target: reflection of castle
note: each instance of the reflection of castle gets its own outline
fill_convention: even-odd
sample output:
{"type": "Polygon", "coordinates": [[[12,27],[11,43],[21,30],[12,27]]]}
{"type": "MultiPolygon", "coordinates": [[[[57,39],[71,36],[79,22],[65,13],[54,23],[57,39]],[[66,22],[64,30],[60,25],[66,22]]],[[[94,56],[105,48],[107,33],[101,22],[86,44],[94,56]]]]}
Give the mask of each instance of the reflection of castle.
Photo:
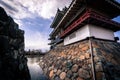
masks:
{"type": "Polygon", "coordinates": [[[94,37],[99,39],[110,40],[114,41],[114,32],[120,30],[120,24],[116,22],[111,20],[112,19],[116,17],[120,14],[120,4],[118,3],[114,0],[73,0],[69,7],[67,8],[65,7],[61,12],[58,8],[58,10],[54,19],[51,25],[51,28],[53,28],[53,30],[50,35],[51,44],[50,42],[51,48],[53,48],[57,46],[66,45],[82,40],[88,37],[94,36],[94,37]]]}

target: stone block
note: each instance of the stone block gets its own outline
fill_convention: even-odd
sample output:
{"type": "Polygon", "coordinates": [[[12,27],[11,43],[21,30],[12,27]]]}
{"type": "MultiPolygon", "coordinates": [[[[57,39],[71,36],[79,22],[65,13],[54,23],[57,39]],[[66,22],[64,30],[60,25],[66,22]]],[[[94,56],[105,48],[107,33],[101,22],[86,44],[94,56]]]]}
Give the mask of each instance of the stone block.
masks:
{"type": "Polygon", "coordinates": [[[84,54],[83,56],[82,54],[80,57],[81,60],[84,60],[85,58],[84,54]]]}
{"type": "Polygon", "coordinates": [[[49,74],[49,77],[52,78],[54,74],[54,71],[52,69],[49,74]]]}
{"type": "Polygon", "coordinates": [[[87,45],[83,47],[80,49],[83,51],[85,51],[89,49],[89,46],[87,45]]]}
{"type": "Polygon", "coordinates": [[[66,80],[70,80],[72,79],[66,78],[64,79],[66,80]]]}
{"type": "Polygon", "coordinates": [[[71,70],[68,70],[67,75],[65,75],[69,78],[71,78],[73,73],[71,70]]]}
{"type": "Polygon", "coordinates": [[[100,62],[98,62],[95,66],[96,71],[103,71],[102,63],[100,62]]]}
{"type": "Polygon", "coordinates": [[[85,80],[83,78],[79,77],[75,80],[85,80]]]}
{"type": "Polygon", "coordinates": [[[90,54],[91,53],[85,53],[85,58],[87,59],[91,57],[90,54]]]}
{"type": "Polygon", "coordinates": [[[59,77],[60,77],[61,80],[65,79],[66,77],[66,73],[64,72],[62,72],[59,77]]]}
{"type": "Polygon", "coordinates": [[[79,67],[77,64],[75,64],[73,65],[71,70],[73,71],[71,72],[77,72],[79,67]]]}
{"type": "Polygon", "coordinates": [[[78,72],[79,76],[80,77],[86,79],[90,78],[90,75],[88,71],[81,68],[80,68],[78,72]]]}
{"type": "Polygon", "coordinates": [[[52,70],[54,71],[55,74],[57,71],[57,69],[52,70]]]}
{"type": "Polygon", "coordinates": [[[60,69],[58,70],[57,71],[56,75],[60,75],[61,71],[60,69]]]}
{"type": "Polygon", "coordinates": [[[59,76],[55,76],[54,80],[60,80],[59,76]]]}
{"type": "Polygon", "coordinates": [[[96,76],[98,80],[103,80],[104,78],[104,73],[102,72],[98,72],[97,71],[96,76]]]}

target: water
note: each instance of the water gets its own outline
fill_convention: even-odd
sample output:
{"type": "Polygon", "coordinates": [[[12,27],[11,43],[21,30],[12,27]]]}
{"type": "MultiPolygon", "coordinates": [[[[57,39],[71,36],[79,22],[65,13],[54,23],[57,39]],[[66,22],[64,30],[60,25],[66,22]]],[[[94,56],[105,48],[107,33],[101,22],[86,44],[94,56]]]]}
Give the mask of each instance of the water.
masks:
{"type": "Polygon", "coordinates": [[[43,76],[43,72],[39,65],[39,63],[40,57],[31,57],[33,58],[29,57],[27,58],[28,60],[28,64],[27,62],[30,73],[31,77],[31,80],[48,80],[44,74],[43,76]]]}

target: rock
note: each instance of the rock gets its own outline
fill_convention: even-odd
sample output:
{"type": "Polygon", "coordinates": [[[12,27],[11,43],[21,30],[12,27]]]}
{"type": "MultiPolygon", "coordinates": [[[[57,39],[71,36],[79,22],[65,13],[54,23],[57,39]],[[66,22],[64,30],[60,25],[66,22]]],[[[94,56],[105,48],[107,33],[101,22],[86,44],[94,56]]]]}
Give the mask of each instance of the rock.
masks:
{"type": "Polygon", "coordinates": [[[88,59],[87,62],[89,64],[91,64],[91,59],[88,59]]]}
{"type": "Polygon", "coordinates": [[[64,79],[66,80],[70,80],[72,79],[66,78],[64,79]]]}
{"type": "Polygon", "coordinates": [[[66,67],[63,66],[62,69],[63,73],[64,72],[66,71],[66,67]]]}
{"type": "Polygon", "coordinates": [[[77,62],[77,60],[75,59],[71,61],[74,63],[72,64],[76,64],[77,62]]]}
{"type": "Polygon", "coordinates": [[[70,54],[67,58],[67,59],[71,59],[72,56],[70,54]]]}
{"type": "Polygon", "coordinates": [[[60,78],[61,80],[65,79],[66,75],[65,71],[64,73],[63,71],[60,75],[60,78]]]}
{"type": "Polygon", "coordinates": [[[48,68],[45,68],[44,71],[45,74],[49,73],[48,72],[48,68]]]}
{"type": "Polygon", "coordinates": [[[89,65],[84,65],[81,67],[85,70],[90,70],[91,68],[90,69],[89,65]]]}
{"type": "Polygon", "coordinates": [[[101,72],[97,72],[96,75],[96,77],[100,80],[102,80],[104,75],[105,74],[101,72]]]}
{"type": "Polygon", "coordinates": [[[84,79],[79,77],[75,80],[84,80],[84,79]]]}
{"type": "Polygon", "coordinates": [[[73,65],[71,61],[70,60],[66,62],[66,67],[70,69],[72,66],[73,65]]]}
{"type": "Polygon", "coordinates": [[[52,70],[54,71],[55,74],[57,71],[57,69],[52,70]]]}
{"type": "Polygon", "coordinates": [[[79,76],[79,77],[87,79],[88,78],[90,78],[90,75],[88,71],[81,68],[81,70],[80,68],[78,72],[79,76]]]}
{"type": "Polygon", "coordinates": [[[101,62],[98,62],[95,67],[96,71],[103,71],[102,65],[101,62]]]}
{"type": "Polygon", "coordinates": [[[57,69],[61,66],[59,65],[62,64],[60,60],[58,60],[55,65],[55,66],[57,69]]]}
{"type": "Polygon", "coordinates": [[[73,77],[72,75],[73,79],[76,79],[78,77],[78,73],[73,73],[73,77]]]}
{"type": "Polygon", "coordinates": [[[80,57],[81,60],[85,59],[85,57],[86,56],[82,55],[80,57]]]}
{"type": "Polygon", "coordinates": [[[4,22],[8,20],[8,16],[4,9],[1,7],[0,8],[0,12],[1,10],[0,17],[1,15],[0,20],[4,22]]]}
{"type": "Polygon", "coordinates": [[[60,75],[61,71],[60,69],[59,69],[56,74],[56,75],[60,75]]]}
{"type": "Polygon", "coordinates": [[[59,80],[61,79],[57,76],[53,79],[55,80],[59,80]]]}
{"type": "Polygon", "coordinates": [[[73,73],[72,72],[70,69],[69,71],[68,71],[66,76],[69,78],[71,78],[73,73]]]}
{"type": "Polygon", "coordinates": [[[86,59],[90,58],[90,54],[89,53],[85,53],[85,57],[86,59]]]}
{"type": "Polygon", "coordinates": [[[84,45],[80,44],[79,45],[80,50],[84,45]]]}
{"type": "Polygon", "coordinates": [[[27,65],[27,59],[24,55],[24,31],[20,29],[19,30],[18,24],[14,22],[14,21],[11,17],[7,15],[4,9],[0,7],[0,12],[1,10],[0,14],[1,18],[0,16],[0,60],[2,63],[2,67],[0,63],[0,80],[30,80],[30,76],[29,71],[27,65]]]}
{"type": "Polygon", "coordinates": [[[73,65],[71,70],[73,71],[71,72],[77,72],[79,66],[76,64],[73,65]]]}
{"type": "Polygon", "coordinates": [[[21,62],[19,65],[19,70],[22,71],[22,70],[24,67],[24,66],[21,62]]]}
{"type": "Polygon", "coordinates": [[[65,66],[67,62],[65,60],[62,64],[62,66],[65,66]]]}
{"type": "Polygon", "coordinates": [[[89,47],[89,46],[86,46],[84,47],[80,50],[85,51],[90,48],[89,47]]]}
{"type": "Polygon", "coordinates": [[[54,72],[52,69],[49,74],[50,79],[52,76],[53,78],[54,72]]]}
{"type": "MultiPolygon", "coordinates": [[[[55,66],[51,66],[50,68],[49,66],[49,71],[55,68],[53,67],[55,66]]],[[[43,64],[44,64],[44,63],[43,62],[43,64]]]]}

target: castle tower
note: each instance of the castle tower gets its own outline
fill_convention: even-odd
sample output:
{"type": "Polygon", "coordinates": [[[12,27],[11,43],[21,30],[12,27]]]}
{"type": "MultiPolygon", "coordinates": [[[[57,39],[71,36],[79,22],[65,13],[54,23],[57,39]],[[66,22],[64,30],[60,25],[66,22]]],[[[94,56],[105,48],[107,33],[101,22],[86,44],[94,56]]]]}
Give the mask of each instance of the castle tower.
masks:
{"type": "Polygon", "coordinates": [[[120,43],[116,42],[116,40],[114,37],[114,32],[119,31],[120,29],[120,23],[113,21],[112,19],[120,15],[120,4],[114,0],[73,0],[69,7],[67,8],[62,10],[62,11],[58,10],[56,15],[51,26],[52,29],[53,27],[53,30],[50,35],[51,44],[50,42],[51,48],[50,53],[45,56],[43,62],[46,64],[42,65],[41,63],[41,65],[46,74],[48,74],[49,78],[55,80],[106,80],[119,80],[120,78],[120,50],[120,43]]]}
{"type": "Polygon", "coordinates": [[[49,38],[51,41],[50,45],[55,47],[60,43],[58,42],[63,42],[60,40],[63,40],[64,45],[66,45],[85,39],[87,37],[95,36],[93,37],[106,40],[110,40],[114,41],[114,32],[120,30],[120,24],[112,20],[110,20],[116,17],[120,14],[120,4],[118,3],[114,0],[108,1],[110,0],[95,0],[91,1],[87,0],[73,0],[67,11],[65,12],[64,8],[63,11],[58,10],[55,18],[54,19],[53,24],[52,22],[51,28],[53,28],[53,30],[50,35],[50,38],[49,38]]]}

